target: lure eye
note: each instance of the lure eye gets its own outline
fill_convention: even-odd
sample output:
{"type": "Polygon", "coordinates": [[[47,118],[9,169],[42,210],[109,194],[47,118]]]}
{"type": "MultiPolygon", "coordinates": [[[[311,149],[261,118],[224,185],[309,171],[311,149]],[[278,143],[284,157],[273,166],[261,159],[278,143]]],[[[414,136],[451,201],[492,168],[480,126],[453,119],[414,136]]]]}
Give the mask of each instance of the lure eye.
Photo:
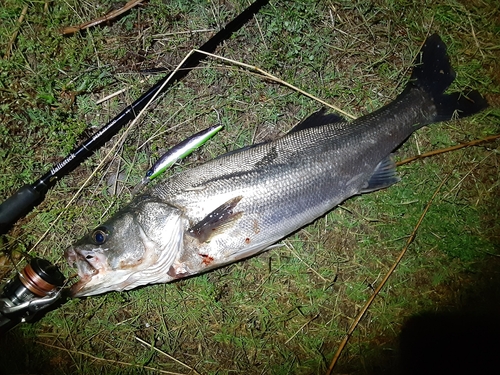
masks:
{"type": "Polygon", "coordinates": [[[108,231],[107,229],[103,227],[98,227],[100,228],[95,229],[92,234],[91,237],[93,241],[96,245],[102,245],[107,239],[108,235],[108,231]]]}

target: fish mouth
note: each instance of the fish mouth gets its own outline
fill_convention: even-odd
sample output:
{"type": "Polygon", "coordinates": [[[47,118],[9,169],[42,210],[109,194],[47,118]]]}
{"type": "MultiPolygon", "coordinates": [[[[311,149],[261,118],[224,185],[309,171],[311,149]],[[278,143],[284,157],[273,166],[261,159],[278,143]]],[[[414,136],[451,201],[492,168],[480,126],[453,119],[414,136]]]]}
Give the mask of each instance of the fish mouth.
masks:
{"type": "Polygon", "coordinates": [[[92,265],[88,260],[87,256],[86,251],[78,250],[72,247],[65,250],[65,257],[68,263],[72,267],[76,266],[79,278],[79,281],[70,287],[70,295],[73,297],[77,296],[80,291],[91,281],[93,277],[99,273],[99,270],[92,265]]]}

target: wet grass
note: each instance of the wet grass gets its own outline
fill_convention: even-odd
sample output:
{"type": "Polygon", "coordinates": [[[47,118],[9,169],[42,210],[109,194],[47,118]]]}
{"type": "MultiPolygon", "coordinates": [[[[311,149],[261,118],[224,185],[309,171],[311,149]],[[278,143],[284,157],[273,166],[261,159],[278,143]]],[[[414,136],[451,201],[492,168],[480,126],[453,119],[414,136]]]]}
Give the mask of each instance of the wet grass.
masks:
{"type": "MultiPolygon", "coordinates": [[[[411,248],[353,335],[337,367],[339,373],[373,374],[397,372],[398,336],[408,317],[426,311],[479,311],[484,306],[496,306],[493,285],[498,285],[499,217],[499,142],[425,159],[399,168],[402,182],[384,191],[355,198],[284,240],[285,246],[240,263],[172,284],[150,286],[127,292],[69,301],[34,324],[17,327],[1,341],[0,359],[7,373],[154,373],[152,369],[188,374],[191,370],[171,357],[204,374],[246,373],[303,374],[324,373],[349,325],[396,258],[441,179],[450,176],[427,215],[411,248]]],[[[242,1],[222,2],[150,1],[110,23],[64,38],[59,33],[60,28],[98,17],[116,5],[111,2],[27,3],[9,0],[0,9],[0,53],[3,57],[24,4],[29,7],[9,57],[0,60],[0,195],[2,199],[38,177],[153,84],[161,76],[143,73],[154,67],[173,69],[190,50],[200,45],[248,5],[242,1]],[[127,91],[98,105],[97,100],[126,87],[127,91]]],[[[347,1],[272,2],[216,52],[220,55],[261,68],[359,117],[388,102],[404,87],[413,58],[428,33],[438,32],[447,44],[457,78],[452,89],[476,88],[487,96],[492,108],[474,117],[418,130],[397,152],[398,159],[500,132],[499,66],[500,26],[496,1],[387,2],[347,1]]],[[[68,276],[72,272],[61,257],[66,247],[130,200],[130,191],[155,159],[186,136],[216,123],[218,110],[226,130],[171,172],[175,173],[227,151],[283,134],[321,105],[289,89],[212,58],[190,74],[152,107],[105,167],[99,171],[74,204],[63,208],[117,140],[113,140],[47,194],[47,199],[2,239],[2,250],[16,261],[3,257],[2,278],[8,280],[25,252],[57,262],[68,276]],[[36,248],[32,248],[61,211],[63,215],[36,248]]]]}

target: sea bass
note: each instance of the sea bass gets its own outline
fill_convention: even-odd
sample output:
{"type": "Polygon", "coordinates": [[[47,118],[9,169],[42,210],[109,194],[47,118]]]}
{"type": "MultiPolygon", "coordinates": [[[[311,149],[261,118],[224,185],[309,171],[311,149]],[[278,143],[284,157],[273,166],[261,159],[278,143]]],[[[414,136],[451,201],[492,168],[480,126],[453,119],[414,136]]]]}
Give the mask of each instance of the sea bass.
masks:
{"type": "Polygon", "coordinates": [[[428,124],[474,114],[487,106],[486,100],[476,91],[465,93],[444,93],[455,78],[444,44],[438,35],[432,35],[425,42],[406,88],[394,101],[372,113],[350,122],[321,110],[310,116],[278,140],[255,145],[228,153],[197,167],[180,173],[133,199],[131,203],[106,222],[66,250],[67,261],[78,268],[79,280],[72,288],[73,296],[87,296],[112,291],[121,291],[152,283],[163,283],[210,270],[254,255],[267,249],[284,237],[320,217],[350,197],[388,187],[398,181],[390,154],[416,130],[428,124]]]}

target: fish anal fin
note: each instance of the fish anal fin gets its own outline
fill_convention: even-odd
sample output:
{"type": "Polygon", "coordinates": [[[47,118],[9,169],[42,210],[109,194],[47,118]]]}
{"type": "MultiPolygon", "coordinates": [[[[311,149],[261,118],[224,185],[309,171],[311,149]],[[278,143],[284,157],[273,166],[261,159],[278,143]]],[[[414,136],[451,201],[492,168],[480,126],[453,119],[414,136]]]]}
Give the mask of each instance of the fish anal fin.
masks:
{"type": "Polygon", "coordinates": [[[385,158],[378,164],[369,180],[364,188],[359,193],[367,193],[386,188],[400,181],[400,178],[396,174],[396,166],[390,154],[389,156],[385,158]]]}
{"type": "Polygon", "coordinates": [[[308,117],[298,124],[288,132],[288,134],[292,133],[306,129],[311,128],[323,126],[329,124],[341,122],[345,122],[347,121],[338,115],[334,114],[326,114],[326,109],[322,108],[308,117]]]}
{"type": "Polygon", "coordinates": [[[218,207],[199,222],[189,229],[187,233],[191,236],[195,238],[201,243],[209,241],[213,235],[223,230],[233,223],[242,216],[243,212],[235,212],[234,209],[238,203],[242,198],[242,196],[238,196],[231,199],[218,207]]]}

